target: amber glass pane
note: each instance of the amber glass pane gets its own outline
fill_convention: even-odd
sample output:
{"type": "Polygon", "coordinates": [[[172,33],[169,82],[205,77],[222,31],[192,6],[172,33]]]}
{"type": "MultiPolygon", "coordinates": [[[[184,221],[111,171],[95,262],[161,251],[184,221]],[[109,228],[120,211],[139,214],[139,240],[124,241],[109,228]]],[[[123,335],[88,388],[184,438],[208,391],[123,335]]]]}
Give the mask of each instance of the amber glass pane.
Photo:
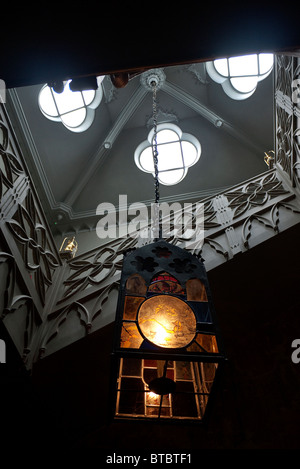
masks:
{"type": "Polygon", "coordinates": [[[218,350],[216,338],[214,335],[206,334],[198,334],[196,340],[196,341],[204,350],[205,351],[209,353],[218,353],[218,350]]]}
{"type": "Polygon", "coordinates": [[[166,372],[165,376],[170,379],[174,380],[174,366],[172,361],[168,361],[168,363],[166,371],[165,370],[165,360],[148,360],[146,359],[142,362],[144,362],[143,373],[143,377],[146,384],[148,384],[153,380],[159,377],[162,377],[166,372]]]}
{"type": "Polygon", "coordinates": [[[136,295],[140,295],[142,296],[146,294],[147,288],[145,282],[145,281],[141,275],[137,274],[133,274],[127,279],[126,286],[126,293],[136,295]]]}
{"type": "Polygon", "coordinates": [[[144,367],[156,368],[157,366],[157,360],[148,359],[144,359],[143,361],[144,363],[144,367]]]}
{"type": "Polygon", "coordinates": [[[136,323],[132,322],[124,322],[122,327],[121,336],[121,344],[120,344],[122,348],[139,348],[141,344],[143,341],[143,339],[138,330],[136,323]]]}
{"type": "MultiPolygon", "coordinates": [[[[148,407],[147,405],[146,411],[146,415],[150,417],[153,416],[157,417],[159,414],[159,407],[148,407]]],[[[170,415],[170,408],[166,407],[162,407],[160,413],[160,417],[169,417],[170,415]]]]}
{"type": "Polygon", "coordinates": [[[136,319],[137,311],[140,305],[145,299],[144,297],[126,296],[125,299],[124,309],[123,318],[126,320],[134,320],[136,319]]]}
{"type": "Polygon", "coordinates": [[[190,301],[207,301],[207,296],[204,284],[202,283],[200,279],[194,278],[196,279],[189,279],[186,283],[186,288],[187,300],[190,301]]]}
{"type": "Polygon", "coordinates": [[[191,366],[190,362],[186,362],[178,361],[176,363],[176,379],[179,380],[191,380],[193,379],[192,375],[191,366]]]}
{"type": "Polygon", "coordinates": [[[161,396],[156,394],[152,392],[147,392],[145,398],[146,396],[146,405],[153,406],[159,406],[161,401],[161,396]]]}
{"type": "Polygon", "coordinates": [[[157,369],[155,368],[146,368],[148,369],[144,369],[144,371],[143,375],[145,383],[148,384],[159,376],[157,374],[157,369]]]}
{"type": "Polygon", "coordinates": [[[208,392],[210,392],[214,381],[217,368],[217,364],[213,363],[201,363],[202,371],[203,381],[205,384],[207,393],[208,392]]]}
{"type": "Polygon", "coordinates": [[[196,318],[191,308],[182,300],[178,298],[170,296],[159,295],[147,299],[141,306],[138,315],[138,323],[143,335],[151,342],[161,347],[172,348],[179,348],[184,347],[190,343],[195,336],[196,330],[196,318]]]}
{"type": "Polygon", "coordinates": [[[121,378],[121,386],[119,394],[119,398],[118,402],[117,413],[122,414],[133,414],[144,415],[144,387],[141,379],[135,378],[121,378]]]}
{"type": "Polygon", "coordinates": [[[142,365],[142,361],[141,359],[129,358],[123,358],[122,361],[122,365],[121,372],[122,376],[130,376],[141,377],[142,365]]]}
{"type": "Polygon", "coordinates": [[[176,392],[172,395],[173,407],[173,415],[180,417],[192,417],[196,418],[198,415],[197,407],[194,392],[194,386],[193,382],[185,381],[178,381],[176,384],[176,392]]]}
{"type": "Polygon", "coordinates": [[[162,399],[162,406],[170,406],[170,396],[169,394],[162,396],[156,394],[152,392],[147,392],[146,395],[146,405],[157,406],[159,406],[161,402],[161,397],[162,399]]]}
{"type": "Polygon", "coordinates": [[[201,349],[199,345],[196,341],[193,341],[192,344],[189,345],[186,349],[187,352],[193,352],[200,353],[205,351],[201,349]]]}

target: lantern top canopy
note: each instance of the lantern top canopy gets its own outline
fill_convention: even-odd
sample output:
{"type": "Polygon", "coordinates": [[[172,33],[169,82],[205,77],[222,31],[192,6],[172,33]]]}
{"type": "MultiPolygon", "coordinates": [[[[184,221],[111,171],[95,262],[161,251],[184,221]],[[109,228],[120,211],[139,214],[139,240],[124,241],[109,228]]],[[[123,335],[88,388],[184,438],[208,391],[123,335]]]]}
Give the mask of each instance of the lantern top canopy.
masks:
{"type": "Polygon", "coordinates": [[[137,273],[141,275],[148,286],[154,275],[162,271],[165,271],[175,276],[181,285],[185,286],[186,281],[191,278],[197,278],[205,282],[207,277],[205,268],[203,264],[197,257],[186,250],[162,240],[146,245],[136,250],[131,251],[124,257],[122,275],[122,287],[124,287],[127,279],[132,274],[137,273]]]}

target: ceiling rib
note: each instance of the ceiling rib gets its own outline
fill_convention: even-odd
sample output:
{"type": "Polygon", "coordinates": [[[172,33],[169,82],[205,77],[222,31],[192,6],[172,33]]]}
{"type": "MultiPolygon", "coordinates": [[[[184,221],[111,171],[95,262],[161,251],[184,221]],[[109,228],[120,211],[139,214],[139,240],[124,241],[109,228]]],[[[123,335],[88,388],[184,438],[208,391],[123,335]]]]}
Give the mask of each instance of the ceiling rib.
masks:
{"type": "Polygon", "coordinates": [[[233,137],[241,142],[253,151],[255,154],[260,155],[262,154],[262,150],[257,146],[242,132],[236,128],[230,123],[212,111],[201,103],[193,96],[177,86],[167,81],[166,80],[163,86],[163,91],[189,107],[217,127],[224,130],[228,133],[233,137]]]}
{"type": "MultiPolygon", "coordinates": [[[[78,182],[69,193],[64,201],[65,205],[72,206],[90,180],[94,175],[96,170],[103,164],[109,152],[109,148],[105,148],[104,143],[111,147],[123,128],[142,102],[148,92],[143,86],[140,86],[125,106],[112,127],[112,128],[92,158],[89,165],[86,166],[86,171],[78,182]]],[[[191,95],[177,86],[166,81],[163,85],[162,90],[179,101],[188,106],[217,127],[222,128],[233,137],[249,147],[254,153],[260,155],[261,151],[249,138],[231,124],[205,106],[191,95]]]]}
{"type": "Polygon", "coordinates": [[[103,164],[109,153],[109,150],[124,127],[139,106],[143,101],[148,92],[146,89],[140,86],[127,103],[118,116],[111,129],[92,158],[85,167],[85,173],[83,173],[80,179],[68,194],[64,201],[64,204],[72,206],[79,196],[84,188],[92,177],[93,177],[97,169],[103,164]]]}

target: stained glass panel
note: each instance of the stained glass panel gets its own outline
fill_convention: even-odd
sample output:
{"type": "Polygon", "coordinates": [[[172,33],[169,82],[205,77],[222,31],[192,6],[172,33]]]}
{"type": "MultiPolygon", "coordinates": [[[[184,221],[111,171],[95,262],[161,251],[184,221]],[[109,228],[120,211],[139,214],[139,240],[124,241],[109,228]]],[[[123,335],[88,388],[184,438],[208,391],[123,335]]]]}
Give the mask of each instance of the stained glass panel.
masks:
{"type": "Polygon", "coordinates": [[[146,298],[142,297],[126,296],[125,298],[125,302],[123,318],[125,320],[133,320],[133,322],[136,318],[138,309],[140,305],[144,300],[146,298]]]}
{"type": "Polygon", "coordinates": [[[163,272],[153,278],[147,292],[158,293],[162,293],[178,295],[185,295],[185,291],[180,284],[177,279],[166,272],[163,272]]]}
{"type": "Polygon", "coordinates": [[[143,296],[146,294],[147,288],[145,282],[145,281],[142,276],[136,273],[136,274],[131,275],[127,280],[126,285],[126,293],[138,296],[143,296]]]}
{"type": "Polygon", "coordinates": [[[187,300],[190,301],[200,301],[207,302],[207,296],[204,284],[201,280],[197,278],[192,278],[194,279],[190,279],[186,282],[186,286],[187,300]]]}
{"type": "Polygon", "coordinates": [[[143,339],[138,330],[137,326],[135,322],[123,322],[123,324],[121,334],[121,344],[120,344],[122,348],[139,348],[143,341],[143,339]]]}
{"type": "Polygon", "coordinates": [[[152,376],[159,376],[161,372],[157,368],[157,364],[161,365],[166,361],[156,360],[131,359],[125,358],[121,360],[120,371],[118,382],[116,415],[121,416],[134,415],[146,418],[184,418],[201,420],[204,414],[210,392],[215,375],[217,367],[216,363],[199,363],[179,361],[167,361],[167,371],[174,381],[175,385],[174,392],[161,395],[149,391],[149,386],[144,378],[151,370],[152,376]]]}
{"type": "Polygon", "coordinates": [[[179,348],[187,346],[194,338],[196,331],[196,318],[191,308],[183,301],[177,297],[169,296],[159,295],[147,299],[141,306],[138,315],[138,323],[142,333],[150,342],[161,347],[170,348],[179,348]]]}

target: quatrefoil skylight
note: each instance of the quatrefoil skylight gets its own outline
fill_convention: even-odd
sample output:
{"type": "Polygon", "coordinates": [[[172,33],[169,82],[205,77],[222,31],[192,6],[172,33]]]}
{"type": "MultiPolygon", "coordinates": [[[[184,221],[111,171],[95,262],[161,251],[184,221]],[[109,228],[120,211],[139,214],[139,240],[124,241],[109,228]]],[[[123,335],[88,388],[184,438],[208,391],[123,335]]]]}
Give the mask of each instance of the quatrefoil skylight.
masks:
{"type": "Polygon", "coordinates": [[[98,77],[98,90],[71,91],[69,85],[71,80],[65,82],[64,85],[63,91],[60,93],[55,92],[53,88],[46,85],[44,85],[39,94],[38,100],[40,109],[44,116],[53,121],[60,122],[71,131],[76,132],[81,132],[87,130],[93,122],[95,110],[99,105],[102,99],[103,94],[101,84],[104,77],[98,77]]]}
{"type": "Polygon", "coordinates": [[[255,91],[259,82],[265,79],[271,72],[273,68],[274,57],[273,54],[267,53],[261,53],[259,54],[251,54],[242,56],[217,59],[211,62],[207,62],[206,67],[208,74],[213,80],[221,85],[225,93],[231,98],[237,100],[242,100],[251,96],[255,91]]]}
{"type": "MultiPolygon", "coordinates": [[[[174,185],[182,181],[188,172],[188,168],[197,163],[201,154],[201,146],[199,141],[191,134],[183,133],[179,127],[173,124],[159,124],[157,127],[157,140],[158,162],[158,179],[161,184],[166,185],[174,185]]],[[[148,135],[148,139],[141,143],[137,148],[134,156],[135,162],[139,169],[145,172],[150,173],[155,176],[153,156],[154,136],[154,129],[152,129],[148,135]]]]}

